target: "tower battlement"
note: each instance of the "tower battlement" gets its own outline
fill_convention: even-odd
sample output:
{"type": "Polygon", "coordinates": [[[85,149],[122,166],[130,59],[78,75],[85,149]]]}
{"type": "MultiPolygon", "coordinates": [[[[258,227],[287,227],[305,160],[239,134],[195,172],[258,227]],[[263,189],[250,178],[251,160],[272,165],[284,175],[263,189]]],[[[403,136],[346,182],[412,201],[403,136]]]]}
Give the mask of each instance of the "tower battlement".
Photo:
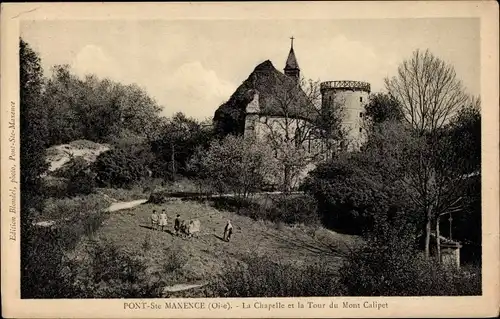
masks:
{"type": "Polygon", "coordinates": [[[322,94],[327,90],[333,89],[334,90],[345,90],[360,91],[364,91],[368,93],[370,93],[371,89],[370,83],[366,82],[358,81],[343,80],[341,81],[330,81],[322,82],[320,85],[320,90],[322,94]]]}

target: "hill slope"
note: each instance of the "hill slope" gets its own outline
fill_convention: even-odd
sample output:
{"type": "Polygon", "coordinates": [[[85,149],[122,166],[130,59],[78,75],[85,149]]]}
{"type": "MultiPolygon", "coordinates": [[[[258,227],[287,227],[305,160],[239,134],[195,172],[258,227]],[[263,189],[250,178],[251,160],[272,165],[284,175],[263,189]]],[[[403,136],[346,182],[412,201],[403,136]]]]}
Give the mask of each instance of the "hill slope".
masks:
{"type": "Polygon", "coordinates": [[[274,224],[258,221],[226,211],[218,211],[209,205],[196,202],[179,200],[162,205],[144,204],[128,210],[113,212],[98,231],[97,238],[110,242],[122,249],[144,260],[152,273],[168,263],[172,256],[183,260],[183,266],[175,271],[167,281],[169,285],[209,281],[222,272],[226,266],[240,260],[247,255],[267,255],[276,260],[297,264],[308,263],[326,259],[331,260],[333,266],[339,266],[345,252],[357,242],[358,238],[339,234],[320,228],[315,230],[307,227],[278,227],[274,224]],[[184,238],[173,235],[173,220],[178,213],[184,219],[198,218],[201,222],[201,232],[197,238],[184,238]],[[166,209],[169,220],[168,230],[163,232],[150,230],[149,225],[149,217],[153,209],[159,210],[166,209]],[[232,221],[235,231],[231,242],[227,243],[221,239],[224,226],[227,219],[232,221]]]}

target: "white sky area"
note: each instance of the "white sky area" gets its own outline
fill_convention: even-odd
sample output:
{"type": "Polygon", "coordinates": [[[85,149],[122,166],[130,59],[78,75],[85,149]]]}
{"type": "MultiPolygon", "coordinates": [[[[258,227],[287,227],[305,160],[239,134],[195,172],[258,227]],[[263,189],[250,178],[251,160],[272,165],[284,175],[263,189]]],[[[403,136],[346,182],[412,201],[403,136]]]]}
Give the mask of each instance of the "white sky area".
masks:
{"type": "Polygon", "coordinates": [[[211,118],[218,106],[227,100],[234,91],[248,76],[259,63],[269,59],[278,70],[282,71],[290,48],[290,36],[295,36],[294,47],[302,76],[316,80],[355,80],[371,82],[373,92],[384,91],[384,77],[396,74],[398,64],[410,57],[415,48],[428,49],[434,54],[454,66],[457,73],[469,93],[476,95],[480,94],[480,44],[478,19],[434,19],[325,20],[144,20],[70,21],[23,21],[20,34],[40,56],[46,75],[50,76],[52,66],[58,64],[69,64],[78,76],[91,73],[127,84],[136,83],[145,89],[163,108],[163,115],[169,116],[179,111],[198,119],[211,118]]]}

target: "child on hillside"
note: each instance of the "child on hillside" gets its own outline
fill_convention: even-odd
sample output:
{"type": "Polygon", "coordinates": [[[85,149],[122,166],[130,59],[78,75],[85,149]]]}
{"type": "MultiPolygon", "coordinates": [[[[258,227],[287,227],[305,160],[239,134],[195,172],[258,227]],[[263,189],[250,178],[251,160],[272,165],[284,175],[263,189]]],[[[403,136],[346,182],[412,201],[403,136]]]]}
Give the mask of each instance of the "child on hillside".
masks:
{"type": "Polygon", "coordinates": [[[227,220],[227,223],[224,229],[224,233],[223,240],[229,242],[231,235],[232,235],[233,227],[230,220],[227,220]]]}
{"type": "Polygon", "coordinates": [[[180,228],[181,223],[180,219],[180,215],[178,213],[174,222],[174,227],[175,235],[178,235],[180,228]]]}
{"type": "Polygon", "coordinates": [[[153,212],[151,216],[151,221],[152,229],[155,230],[157,229],[159,217],[156,211],[157,210],[153,210],[153,212]]]}
{"type": "Polygon", "coordinates": [[[163,209],[161,215],[160,213],[159,225],[161,229],[161,231],[164,231],[164,227],[165,229],[167,226],[167,215],[165,209],[163,209]]]}

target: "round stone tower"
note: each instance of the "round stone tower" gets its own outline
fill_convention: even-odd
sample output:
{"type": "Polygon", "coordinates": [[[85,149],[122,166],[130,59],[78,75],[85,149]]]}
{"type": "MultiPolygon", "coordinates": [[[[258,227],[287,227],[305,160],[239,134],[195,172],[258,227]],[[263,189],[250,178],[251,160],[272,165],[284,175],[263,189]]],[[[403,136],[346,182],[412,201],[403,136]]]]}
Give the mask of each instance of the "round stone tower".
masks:
{"type": "Polygon", "coordinates": [[[370,91],[370,84],[366,82],[354,81],[329,81],[320,83],[320,89],[322,97],[322,109],[325,111],[340,107],[343,107],[343,119],[342,124],[347,133],[347,137],[349,141],[349,145],[356,147],[360,145],[364,140],[366,135],[363,133],[362,121],[364,117],[365,106],[368,102],[370,91]]]}

